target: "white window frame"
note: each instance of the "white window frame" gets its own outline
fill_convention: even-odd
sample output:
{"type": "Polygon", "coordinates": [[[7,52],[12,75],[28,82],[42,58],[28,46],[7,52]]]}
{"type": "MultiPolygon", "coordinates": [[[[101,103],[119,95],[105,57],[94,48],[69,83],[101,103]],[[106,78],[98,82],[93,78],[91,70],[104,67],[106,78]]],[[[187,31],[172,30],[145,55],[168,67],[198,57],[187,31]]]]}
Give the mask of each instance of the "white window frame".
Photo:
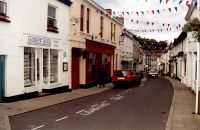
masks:
{"type": "Polygon", "coordinates": [[[48,5],[47,12],[47,28],[49,25],[48,21],[50,21],[48,19],[52,19],[55,20],[53,24],[54,27],[57,27],[57,23],[56,14],[57,7],[53,5],[49,4],[48,5]],[[49,15],[49,7],[55,8],[55,18],[50,16],[49,15]]]}

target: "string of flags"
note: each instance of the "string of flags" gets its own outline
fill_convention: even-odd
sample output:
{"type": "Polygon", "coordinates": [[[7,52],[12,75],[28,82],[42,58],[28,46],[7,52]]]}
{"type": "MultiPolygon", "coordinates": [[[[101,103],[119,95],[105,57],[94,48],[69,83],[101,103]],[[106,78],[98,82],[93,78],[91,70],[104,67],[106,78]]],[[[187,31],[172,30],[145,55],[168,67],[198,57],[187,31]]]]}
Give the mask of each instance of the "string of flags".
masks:
{"type": "MultiPolygon", "coordinates": [[[[178,26],[179,27],[182,25],[180,24],[164,23],[157,22],[147,21],[143,21],[135,20],[131,19],[131,23],[136,24],[142,24],[152,26],[158,25],[159,26],[167,27],[171,27],[174,26],[172,27],[178,26]]],[[[128,22],[128,21],[127,20],[127,22],[128,22]]]]}
{"type": "MultiPolygon", "coordinates": [[[[179,4],[180,6],[183,2],[183,0],[179,0],[179,1],[179,4]]],[[[168,4],[168,2],[171,0],[165,0],[165,3],[168,4]]],[[[178,1],[178,0],[172,0],[174,1],[171,3],[175,3],[177,1],[178,1]]],[[[186,5],[189,4],[189,0],[187,0],[186,3],[186,5]]],[[[160,5],[163,1],[164,0],[160,0],[160,5]]],[[[144,0],[147,2],[149,0],[144,0]]]]}
{"type": "Polygon", "coordinates": [[[119,12],[113,12],[113,15],[116,16],[120,16],[121,15],[123,17],[127,15],[129,16],[130,15],[141,15],[150,14],[154,15],[158,14],[159,15],[164,12],[166,13],[166,12],[170,13],[174,12],[178,12],[178,7],[171,7],[166,9],[162,9],[147,11],[138,11],[124,12],[125,11],[119,12]]]}
{"type": "Polygon", "coordinates": [[[128,29],[128,31],[133,32],[137,32],[148,33],[151,32],[149,33],[158,32],[164,32],[168,31],[166,32],[178,30],[183,29],[181,27],[177,26],[176,25],[176,29],[171,27],[165,28],[149,29],[128,29]]]}

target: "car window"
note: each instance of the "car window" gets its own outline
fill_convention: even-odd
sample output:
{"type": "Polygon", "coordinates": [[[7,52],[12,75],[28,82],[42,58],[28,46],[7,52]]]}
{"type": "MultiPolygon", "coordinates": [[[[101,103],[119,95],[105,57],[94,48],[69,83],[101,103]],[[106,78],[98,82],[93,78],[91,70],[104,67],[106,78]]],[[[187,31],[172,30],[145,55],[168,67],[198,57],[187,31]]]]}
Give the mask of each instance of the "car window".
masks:
{"type": "Polygon", "coordinates": [[[128,76],[128,71],[116,71],[115,74],[115,76],[128,76]]]}

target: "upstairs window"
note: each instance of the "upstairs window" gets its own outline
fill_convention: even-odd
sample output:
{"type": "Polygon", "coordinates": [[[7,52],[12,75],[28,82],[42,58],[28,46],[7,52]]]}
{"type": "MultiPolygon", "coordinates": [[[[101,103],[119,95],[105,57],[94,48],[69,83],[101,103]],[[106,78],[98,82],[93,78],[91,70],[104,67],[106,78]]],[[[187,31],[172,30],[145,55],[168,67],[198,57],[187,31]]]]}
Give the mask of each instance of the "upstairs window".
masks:
{"type": "Polygon", "coordinates": [[[58,33],[57,23],[56,16],[56,8],[50,5],[48,5],[48,10],[47,25],[47,29],[48,27],[47,31],[49,31],[53,32],[58,33]]]}
{"type": "Polygon", "coordinates": [[[84,5],[81,5],[81,9],[80,16],[81,14],[80,19],[80,31],[84,31],[84,5]]]}
{"type": "Polygon", "coordinates": [[[113,23],[111,23],[111,42],[113,38],[113,23]]]}
{"type": "Polygon", "coordinates": [[[7,15],[7,3],[2,1],[0,1],[0,21],[6,22],[10,22],[11,21],[7,19],[9,18],[7,15]]]}
{"type": "Polygon", "coordinates": [[[114,38],[114,42],[115,42],[116,36],[116,25],[114,23],[114,30],[113,34],[114,38]]]}
{"type": "Polygon", "coordinates": [[[103,36],[103,20],[104,22],[103,16],[101,16],[100,21],[100,31],[99,35],[100,35],[102,39],[103,36]]]}
{"type": "Polygon", "coordinates": [[[87,26],[86,24],[87,28],[86,26],[87,30],[87,33],[89,33],[90,27],[90,10],[91,9],[87,8],[87,26]]]}
{"type": "Polygon", "coordinates": [[[0,1],[0,16],[8,16],[6,15],[7,11],[7,3],[6,2],[0,1]]]}

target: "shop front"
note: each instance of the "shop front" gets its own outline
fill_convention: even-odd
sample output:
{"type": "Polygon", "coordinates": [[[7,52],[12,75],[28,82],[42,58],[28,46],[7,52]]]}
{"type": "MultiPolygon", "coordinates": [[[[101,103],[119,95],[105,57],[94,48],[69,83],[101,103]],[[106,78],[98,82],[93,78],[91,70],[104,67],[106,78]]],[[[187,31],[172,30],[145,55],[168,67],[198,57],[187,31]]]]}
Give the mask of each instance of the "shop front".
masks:
{"type": "Polygon", "coordinates": [[[99,79],[99,72],[103,66],[104,70],[105,68],[106,74],[106,80],[109,82],[112,73],[114,69],[113,67],[114,65],[114,55],[115,47],[113,46],[101,43],[89,40],[86,40],[86,49],[88,53],[88,55],[86,58],[86,84],[89,85],[93,85],[97,84],[97,83],[99,79]]]}
{"type": "Polygon", "coordinates": [[[44,37],[32,35],[25,35],[24,46],[24,86],[25,90],[34,89],[34,88],[39,91],[41,91],[44,89],[51,89],[63,86],[61,82],[61,76],[62,68],[58,66],[62,66],[61,63],[61,56],[60,41],[61,40],[44,37]]]}
{"type": "Polygon", "coordinates": [[[5,85],[4,87],[5,83],[5,56],[0,55],[0,102],[2,102],[4,98],[4,91],[5,87],[4,89],[5,85]]]}

